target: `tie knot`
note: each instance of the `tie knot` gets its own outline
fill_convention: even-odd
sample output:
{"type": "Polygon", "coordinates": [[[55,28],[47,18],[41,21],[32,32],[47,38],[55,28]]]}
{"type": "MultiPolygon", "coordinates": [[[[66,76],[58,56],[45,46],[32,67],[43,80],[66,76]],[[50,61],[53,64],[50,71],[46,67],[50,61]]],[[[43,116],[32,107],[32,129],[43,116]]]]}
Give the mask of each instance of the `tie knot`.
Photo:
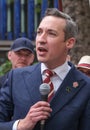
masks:
{"type": "Polygon", "coordinates": [[[47,77],[52,77],[54,74],[54,72],[48,69],[47,68],[44,72],[47,77]]]}

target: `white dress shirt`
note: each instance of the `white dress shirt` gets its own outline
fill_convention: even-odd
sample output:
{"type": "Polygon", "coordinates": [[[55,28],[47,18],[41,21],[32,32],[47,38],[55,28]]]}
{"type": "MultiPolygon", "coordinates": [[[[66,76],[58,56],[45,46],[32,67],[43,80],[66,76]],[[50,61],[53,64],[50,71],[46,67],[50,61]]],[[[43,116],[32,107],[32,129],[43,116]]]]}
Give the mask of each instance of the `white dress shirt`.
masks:
{"type": "MultiPolygon", "coordinates": [[[[64,63],[64,64],[52,70],[53,71],[57,74],[53,76],[52,75],[51,80],[54,86],[54,89],[55,93],[60,86],[66,76],[69,71],[71,67],[69,66],[67,62],[64,63]]],[[[44,72],[43,74],[44,70],[49,69],[44,65],[46,64],[41,63],[41,71],[43,81],[45,78],[45,76],[44,72]]]]}

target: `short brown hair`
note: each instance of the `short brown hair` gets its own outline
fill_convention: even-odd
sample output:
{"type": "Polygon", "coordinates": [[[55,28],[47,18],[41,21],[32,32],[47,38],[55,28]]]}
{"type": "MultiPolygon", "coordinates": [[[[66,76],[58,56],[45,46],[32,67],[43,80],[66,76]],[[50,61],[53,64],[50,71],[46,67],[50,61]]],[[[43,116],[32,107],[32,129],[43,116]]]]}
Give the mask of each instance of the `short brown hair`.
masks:
{"type": "Polygon", "coordinates": [[[66,25],[64,29],[65,35],[65,40],[70,39],[68,38],[75,37],[76,39],[78,32],[78,28],[76,24],[69,15],[60,11],[56,8],[47,8],[47,11],[46,9],[45,14],[43,18],[47,16],[52,16],[60,18],[65,19],[66,23],[66,25]]]}

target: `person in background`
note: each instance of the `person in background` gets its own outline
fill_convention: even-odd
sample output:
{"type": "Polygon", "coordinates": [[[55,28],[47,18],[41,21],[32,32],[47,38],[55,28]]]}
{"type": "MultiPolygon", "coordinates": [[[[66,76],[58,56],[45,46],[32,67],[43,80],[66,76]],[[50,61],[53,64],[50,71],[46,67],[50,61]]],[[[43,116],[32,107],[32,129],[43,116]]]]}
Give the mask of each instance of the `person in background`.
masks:
{"type": "MultiPolygon", "coordinates": [[[[12,69],[24,67],[31,65],[34,61],[34,56],[35,58],[34,53],[34,46],[32,42],[32,41],[27,38],[23,37],[19,38],[16,38],[18,39],[14,40],[13,44],[12,44],[7,56],[12,65],[12,69]]],[[[0,77],[0,88],[1,88],[5,80],[8,76],[8,73],[6,73],[6,74],[0,77]]]]}
{"type": "Polygon", "coordinates": [[[90,56],[88,55],[84,55],[86,56],[82,56],[79,61],[77,65],[78,70],[79,70],[84,73],[88,76],[90,77],[90,56]]]}
{"type": "Polygon", "coordinates": [[[7,81],[1,90],[0,97],[0,129],[3,130],[42,130],[41,123],[43,123],[43,130],[90,130],[90,78],[79,71],[77,69],[72,63],[66,60],[67,56],[69,50],[73,48],[76,42],[78,30],[77,26],[70,16],[62,12],[55,8],[50,8],[46,10],[45,15],[41,21],[37,29],[36,42],[36,50],[37,58],[39,62],[31,66],[12,70],[9,74],[8,80],[7,81]],[[40,91],[39,92],[40,87],[49,75],[48,73],[46,74],[46,70],[53,72],[53,76],[48,80],[51,81],[50,84],[52,83],[54,87],[53,91],[53,95],[52,99],[48,102],[49,101],[42,101],[40,91]]]}

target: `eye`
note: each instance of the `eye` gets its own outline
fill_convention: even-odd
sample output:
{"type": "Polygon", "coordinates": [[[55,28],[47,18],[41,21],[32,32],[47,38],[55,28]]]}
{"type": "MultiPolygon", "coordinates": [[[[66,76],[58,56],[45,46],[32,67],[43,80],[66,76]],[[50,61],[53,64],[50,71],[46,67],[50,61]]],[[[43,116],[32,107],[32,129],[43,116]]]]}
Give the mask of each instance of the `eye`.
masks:
{"type": "Polygon", "coordinates": [[[50,31],[49,30],[48,35],[50,35],[52,37],[56,37],[57,36],[56,32],[50,31]]]}
{"type": "Polygon", "coordinates": [[[41,34],[43,32],[41,30],[37,30],[37,34],[41,34]]]}
{"type": "Polygon", "coordinates": [[[20,55],[22,53],[18,52],[15,52],[16,55],[20,55]]]}
{"type": "Polygon", "coordinates": [[[49,32],[50,35],[52,35],[56,36],[56,34],[52,32],[49,32]]]}
{"type": "Polygon", "coordinates": [[[31,55],[31,53],[25,55],[26,57],[30,57],[31,55]]]}

